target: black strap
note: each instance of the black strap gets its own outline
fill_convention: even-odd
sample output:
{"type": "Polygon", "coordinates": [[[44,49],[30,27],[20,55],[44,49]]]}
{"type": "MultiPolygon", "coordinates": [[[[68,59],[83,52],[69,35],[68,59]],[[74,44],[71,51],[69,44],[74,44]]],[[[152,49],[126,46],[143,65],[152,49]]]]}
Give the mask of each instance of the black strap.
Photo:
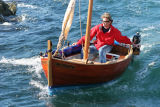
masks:
{"type": "Polygon", "coordinates": [[[46,53],[51,52],[52,52],[52,49],[46,51],[48,52],[46,53]]]}

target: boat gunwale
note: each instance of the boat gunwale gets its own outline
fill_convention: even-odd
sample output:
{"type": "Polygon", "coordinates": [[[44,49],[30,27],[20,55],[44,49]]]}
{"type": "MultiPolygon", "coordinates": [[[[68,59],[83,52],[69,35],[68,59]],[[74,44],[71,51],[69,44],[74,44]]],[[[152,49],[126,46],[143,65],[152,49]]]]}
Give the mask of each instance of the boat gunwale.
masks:
{"type": "MultiPolygon", "coordinates": [[[[85,66],[90,65],[95,66],[93,65],[97,66],[101,65],[104,66],[102,65],[107,65],[119,63],[125,61],[125,60],[130,58],[130,56],[131,58],[133,54],[133,50],[132,46],[130,46],[128,51],[129,51],[127,55],[124,56],[124,58],[116,60],[108,61],[105,63],[96,62],[92,61],[95,63],[84,63],[86,62],[82,59],[77,59],[82,62],[80,63],[81,62],[76,62],[71,59],[72,60],[67,60],[63,59],[65,60],[61,59],[55,58],[52,57],[52,60],[57,60],[69,63],[79,64],[82,65],[87,65],[85,66]]],[[[41,60],[43,58],[47,59],[49,57],[41,56],[41,60]]]]}

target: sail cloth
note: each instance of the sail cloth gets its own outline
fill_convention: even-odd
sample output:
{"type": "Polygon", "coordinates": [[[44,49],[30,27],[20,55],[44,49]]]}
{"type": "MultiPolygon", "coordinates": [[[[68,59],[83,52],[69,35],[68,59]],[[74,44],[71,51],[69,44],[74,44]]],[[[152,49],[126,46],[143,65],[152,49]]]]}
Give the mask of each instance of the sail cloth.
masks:
{"type": "Polygon", "coordinates": [[[57,45],[57,49],[55,53],[54,52],[54,57],[58,51],[62,46],[63,41],[67,39],[68,33],[70,29],[72,22],[74,14],[74,12],[75,4],[76,0],[70,0],[70,2],[69,3],[66,11],[65,14],[63,21],[61,35],[60,33],[59,41],[57,45]]]}

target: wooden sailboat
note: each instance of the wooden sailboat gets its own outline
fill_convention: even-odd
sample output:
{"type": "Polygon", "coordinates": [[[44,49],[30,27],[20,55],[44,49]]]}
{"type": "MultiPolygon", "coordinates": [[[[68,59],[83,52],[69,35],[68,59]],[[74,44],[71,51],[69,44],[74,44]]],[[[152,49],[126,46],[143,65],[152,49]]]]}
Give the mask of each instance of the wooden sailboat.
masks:
{"type": "Polygon", "coordinates": [[[42,55],[41,58],[41,62],[45,75],[48,80],[48,85],[50,88],[67,86],[84,85],[102,83],[115,79],[115,78],[120,76],[125,70],[129,64],[132,58],[133,53],[133,49],[132,46],[126,47],[128,48],[121,46],[115,46],[110,53],[107,54],[108,61],[105,63],[101,63],[96,60],[97,58],[91,61],[88,56],[88,49],[90,40],[89,36],[91,23],[92,10],[93,0],[89,0],[88,18],[87,21],[86,36],[84,50],[84,59],[80,59],[80,52],[68,55],[65,59],[63,58],[58,58],[53,56],[51,51],[52,49],[51,42],[52,41],[48,40],[48,55],[42,55]]]}

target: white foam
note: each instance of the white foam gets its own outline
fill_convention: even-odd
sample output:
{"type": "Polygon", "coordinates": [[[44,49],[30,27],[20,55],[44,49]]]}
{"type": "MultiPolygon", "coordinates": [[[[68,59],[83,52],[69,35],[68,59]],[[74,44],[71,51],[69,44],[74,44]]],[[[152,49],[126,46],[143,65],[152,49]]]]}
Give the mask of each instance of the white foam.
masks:
{"type": "Polygon", "coordinates": [[[15,66],[22,65],[24,65],[25,67],[25,65],[30,67],[28,67],[28,71],[32,72],[36,72],[36,74],[40,79],[41,77],[41,75],[40,74],[42,70],[41,62],[39,57],[37,56],[29,58],[28,58],[14,59],[16,58],[8,59],[4,57],[2,57],[2,60],[1,58],[0,63],[11,64],[15,66]]]}
{"type": "Polygon", "coordinates": [[[138,80],[138,81],[143,79],[148,75],[149,75],[150,72],[148,72],[148,66],[146,64],[145,67],[141,68],[141,70],[137,72],[136,73],[137,77],[136,75],[136,80],[138,80]]]}
{"type": "Polygon", "coordinates": [[[33,9],[38,8],[36,6],[24,4],[25,3],[21,3],[16,6],[21,7],[31,8],[33,9]]]}
{"type": "Polygon", "coordinates": [[[147,65],[151,66],[155,65],[155,62],[152,62],[147,65]]]}
{"type": "Polygon", "coordinates": [[[57,1],[65,3],[68,3],[68,0],[52,0],[56,2],[57,2],[57,1]]]}
{"type": "Polygon", "coordinates": [[[141,51],[144,51],[144,53],[150,52],[151,48],[152,50],[153,45],[151,44],[144,44],[141,49],[141,51]]]}
{"type": "Polygon", "coordinates": [[[2,57],[2,60],[1,58],[0,63],[3,63],[17,65],[33,65],[33,66],[40,62],[40,58],[36,56],[35,57],[29,58],[23,58],[19,59],[11,58],[13,59],[8,59],[4,57],[2,57]]]}
{"type": "Polygon", "coordinates": [[[0,25],[3,25],[8,26],[12,25],[12,24],[8,22],[5,22],[0,25]]]}
{"type": "Polygon", "coordinates": [[[40,58],[39,56],[33,56],[35,57],[27,58],[16,59],[14,58],[10,59],[3,57],[2,58],[1,60],[0,58],[0,65],[1,63],[4,64],[11,64],[15,66],[23,65],[26,66],[24,65],[28,66],[26,70],[29,70],[27,71],[32,72],[32,78],[30,80],[29,84],[39,89],[40,89],[40,91],[38,95],[40,98],[44,98],[42,97],[47,96],[48,91],[48,87],[47,84],[45,85],[42,84],[40,80],[42,79],[41,75],[42,69],[40,58]],[[35,79],[35,76],[37,80],[32,80],[35,79]]]}
{"type": "Polygon", "coordinates": [[[26,20],[26,16],[28,15],[24,14],[22,15],[21,16],[21,20],[24,21],[26,20]]]}
{"type": "Polygon", "coordinates": [[[150,26],[146,28],[141,29],[143,30],[141,31],[149,31],[155,29],[155,27],[154,26],[150,26]]]}
{"type": "Polygon", "coordinates": [[[47,85],[45,86],[39,82],[34,80],[31,80],[29,84],[34,86],[42,90],[47,90],[48,86],[47,85]]]}
{"type": "Polygon", "coordinates": [[[141,45],[140,49],[141,51],[144,50],[145,46],[146,45],[141,45]]]}
{"type": "Polygon", "coordinates": [[[141,37],[146,37],[150,35],[151,34],[145,33],[141,33],[141,37]]]}
{"type": "Polygon", "coordinates": [[[47,96],[48,92],[48,86],[46,85],[41,84],[39,81],[31,80],[29,84],[41,90],[38,95],[40,98],[41,99],[43,99],[44,96],[47,96]]]}

